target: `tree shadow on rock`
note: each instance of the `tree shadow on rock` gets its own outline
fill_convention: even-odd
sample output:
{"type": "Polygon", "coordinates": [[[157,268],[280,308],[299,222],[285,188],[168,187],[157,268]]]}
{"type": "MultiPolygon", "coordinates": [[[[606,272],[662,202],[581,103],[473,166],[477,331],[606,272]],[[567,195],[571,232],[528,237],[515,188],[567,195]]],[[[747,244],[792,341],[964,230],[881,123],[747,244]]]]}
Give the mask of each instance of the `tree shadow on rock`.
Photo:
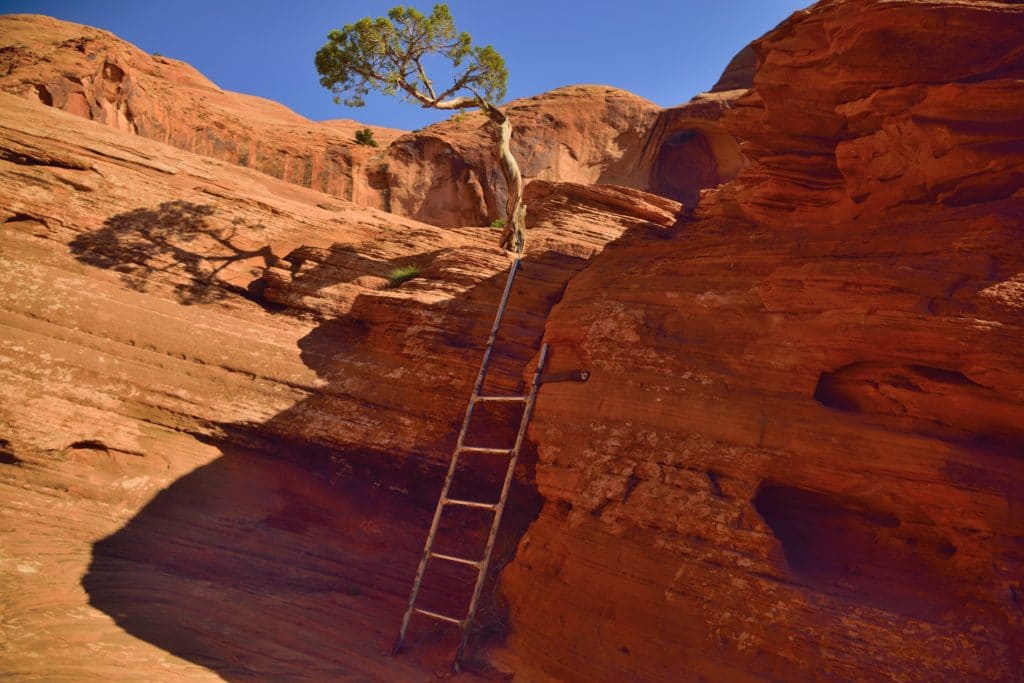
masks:
{"type": "Polygon", "coordinates": [[[227,270],[249,259],[259,259],[257,263],[266,268],[277,260],[268,244],[251,249],[239,245],[251,239],[251,234],[266,229],[261,223],[249,224],[238,216],[226,223],[213,219],[215,208],[210,205],[177,200],[162,203],[156,209],[140,208],[110,217],[99,230],[79,235],[70,244],[71,250],[77,259],[87,264],[116,271],[127,286],[135,291],[146,292],[152,287],[155,276],[164,275],[172,282],[178,300],[184,304],[206,303],[221,300],[234,294],[255,299],[256,292],[231,283],[225,277],[227,270]]]}

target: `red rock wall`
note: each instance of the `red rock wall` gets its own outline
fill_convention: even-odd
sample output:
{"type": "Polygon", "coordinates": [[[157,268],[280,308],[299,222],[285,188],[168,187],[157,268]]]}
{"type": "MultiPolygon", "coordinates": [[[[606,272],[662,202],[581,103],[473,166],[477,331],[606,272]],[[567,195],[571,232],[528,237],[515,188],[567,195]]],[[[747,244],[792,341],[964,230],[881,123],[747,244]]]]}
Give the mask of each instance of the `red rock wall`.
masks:
{"type": "MultiPolygon", "coordinates": [[[[12,15],[0,18],[0,30],[8,43],[0,48],[0,90],[190,151],[254,169],[280,179],[352,201],[444,227],[484,226],[503,213],[507,194],[494,154],[493,133],[480,113],[470,111],[412,134],[371,125],[379,149],[354,144],[354,133],[364,125],[350,120],[312,122],[274,102],[220,89],[188,64],[161,56],[151,56],[107,32],[42,16],[12,15]]],[[[659,107],[631,93],[603,86],[571,86],[507,104],[515,129],[512,145],[526,182],[535,179],[646,187],[646,176],[634,173],[642,141],[659,107]]]]}
{"type": "Polygon", "coordinates": [[[749,164],[733,134],[722,126],[722,118],[736,100],[746,94],[748,90],[735,90],[721,93],[704,93],[680,106],[663,110],[647,132],[635,173],[637,179],[643,179],[642,186],[657,194],[681,201],[691,211],[698,205],[702,190],[714,188],[732,179],[749,164]]]}
{"type": "Polygon", "coordinates": [[[574,279],[548,322],[546,335],[565,367],[588,367],[593,373],[585,385],[551,385],[541,392],[531,434],[540,446],[536,480],[546,502],[502,580],[513,618],[508,656],[525,672],[567,680],[1019,680],[1024,640],[1024,428],[1024,333],[1022,123],[1024,6],[1015,3],[887,2],[825,2],[796,15],[754,45],[759,60],[753,90],[721,118],[753,163],[730,183],[706,194],[695,216],[661,240],[622,237],[574,279]]]}
{"type": "MultiPolygon", "coordinates": [[[[658,107],[643,98],[621,90],[604,86],[569,86],[507,104],[506,110],[514,126],[511,146],[526,183],[536,180],[623,185],[640,189],[647,189],[646,173],[637,171],[645,137],[657,114],[658,107]]],[[[494,218],[503,217],[508,193],[495,156],[493,131],[482,112],[469,111],[399,140],[388,149],[386,161],[392,211],[440,226],[489,225],[494,218]]]]}
{"type": "MultiPolygon", "coordinates": [[[[495,381],[506,390],[520,382],[543,333],[552,345],[551,371],[591,370],[588,383],[550,383],[542,389],[520,482],[537,485],[546,502],[503,578],[513,629],[500,659],[526,680],[1015,680],[1022,648],[1024,365],[1019,350],[1024,312],[1020,138],[1022,6],[1015,3],[828,2],[795,16],[759,42],[754,92],[713,97],[660,119],[666,140],[714,108],[706,130],[739,141],[738,176],[714,190],[710,163],[681,179],[663,162],[658,178],[704,198],[689,219],[672,227],[680,204],[627,188],[534,182],[528,188],[530,248],[495,381]]],[[[437,636],[422,632],[406,659],[382,659],[400,616],[441,462],[453,440],[506,264],[487,228],[445,230],[374,211],[23,101],[66,98],[68,109],[117,124],[121,89],[95,99],[77,74],[65,91],[26,79],[22,99],[0,94],[0,324],[0,489],[4,500],[3,667],[16,676],[119,676],[128,660],[143,677],[281,678],[298,667],[316,678],[428,679],[420,658],[437,636]],[[391,267],[420,264],[424,275],[398,288],[385,287],[391,267]]],[[[625,177],[663,157],[660,143],[622,148],[596,178],[586,173],[582,146],[563,152],[552,142],[537,174],[556,163],[587,182],[625,177]]],[[[487,166],[468,113],[428,156],[452,171],[487,166]]],[[[480,172],[451,195],[417,205],[431,212],[452,198],[490,209],[493,182],[480,172]]],[[[654,118],[646,104],[605,92],[599,111],[654,118]]],[[[638,141],[640,128],[622,120],[609,129],[580,124],[573,136],[606,129],[638,141]]],[[[524,525],[536,501],[524,487],[513,510],[524,525]]],[[[202,99],[209,88],[183,70],[170,70],[202,99]]],[[[3,54],[14,66],[30,58],[14,50],[3,54]]],[[[383,169],[365,189],[381,193],[383,169]]]]}
{"type": "MultiPolygon", "coordinates": [[[[377,183],[380,150],[354,144],[354,133],[362,124],[347,120],[311,122],[279,104],[265,99],[222,90],[186,63],[161,56],[152,56],[106,32],[85,26],[34,15],[9,15],[0,18],[0,32],[5,38],[0,54],[0,90],[186,150],[264,172],[276,178],[353,201],[361,205],[380,208],[386,204],[385,188],[377,183]]],[[[370,126],[382,147],[401,135],[402,131],[370,126]]]]}
{"type": "MultiPolygon", "coordinates": [[[[451,663],[453,634],[415,623],[402,658],[382,656],[393,643],[440,485],[510,261],[490,228],[442,229],[353,204],[240,167],[194,154],[0,92],[0,501],[0,593],[3,672],[16,677],[123,678],[125,660],[146,680],[278,679],[300,673],[314,679],[428,680],[451,663]],[[422,274],[398,287],[388,287],[392,268],[419,265],[422,274]]],[[[486,390],[521,391],[522,376],[540,344],[547,312],[588,259],[627,230],[664,231],[680,210],[678,203],[625,188],[540,184],[529,187],[531,241],[503,325],[486,390]]],[[[496,556],[502,565],[537,508],[530,445],[523,457],[496,556]]],[[[425,591],[446,611],[472,590],[465,576],[429,575],[425,591]]],[[[472,431],[473,443],[509,444],[514,420],[500,414],[472,431]]],[[[482,552],[481,523],[455,527],[452,538],[482,552]]],[[[478,624],[500,633],[502,616],[488,590],[478,624]]],[[[460,486],[483,484],[504,464],[490,457],[460,486]]]]}

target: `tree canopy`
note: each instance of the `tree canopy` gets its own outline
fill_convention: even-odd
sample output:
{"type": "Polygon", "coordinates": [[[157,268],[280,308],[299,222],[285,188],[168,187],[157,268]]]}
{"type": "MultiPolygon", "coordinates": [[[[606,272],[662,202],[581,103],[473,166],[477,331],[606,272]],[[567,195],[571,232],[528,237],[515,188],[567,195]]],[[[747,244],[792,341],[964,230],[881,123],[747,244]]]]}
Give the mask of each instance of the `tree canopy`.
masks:
{"type": "Polygon", "coordinates": [[[364,96],[373,90],[389,95],[401,95],[407,100],[430,108],[449,109],[498,103],[504,98],[508,73],[502,56],[490,46],[474,46],[468,32],[457,33],[447,4],[436,4],[429,17],[411,7],[395,7],[384,17],[363,19],[328,33],[328,42],[316,53],[315,62],[323,86],[334,92],[336,101],[355,107],[364,105],[364,96]],[[429,55],[442,56],[450,61],[455,72],[450,85],[439,89],[426,74],[423,59],[429,55]]]}
{"type": "Polygon", "coordinates": [[[522,253],[525,245],[525,206],[522,201],[523,185],[521,173],[510,147],[512,123],[496,105],[505,96],[508,73],[503,58],[490,46],[474,46],[468,33],[456,31],[447,4],[436,4],[428,17],[412,7],[395,7],[384,17],[363,19],[328,33],[328,42],[316,53],[315,62],[322,85],[334,93],[336,102],[342,101],[349,106],[362,106],[371,89],[435,109],[481,108],[496,127],[496,155],[508,187],[506,207],[507,221],[500,241],[504,248],[522,253]],[[440,88],[428,77],[424,62],[427,57],[442,57],[450,61],[454,72],[449,86],[440,88]]]}

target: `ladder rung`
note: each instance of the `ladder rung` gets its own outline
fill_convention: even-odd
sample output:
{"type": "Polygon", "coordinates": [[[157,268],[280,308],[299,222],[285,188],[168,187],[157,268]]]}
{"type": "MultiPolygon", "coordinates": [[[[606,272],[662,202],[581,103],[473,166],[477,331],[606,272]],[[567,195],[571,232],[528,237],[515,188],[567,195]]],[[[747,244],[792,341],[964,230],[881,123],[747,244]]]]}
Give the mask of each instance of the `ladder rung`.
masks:
{"type": "Polygon", "coordinates": [[[462,620],[457,619],[434,612],[419,608],[415,608],[415,612],[422,614],[429,617],[455,624],[461,626],[463,624],[462,620]]]}
{"type": "Polygon", "coordinates": [[[471,507],[494,510],[498,505],[495,503],[485,503],[474,501],[465,500],[450,498],[446,498],[442,500],[445,504],[462,506],[471,507]]]}
{"type": "Polygon", "coordinates": [[[469,566],[479,569],[481,562],[453,556],[432,552],[430,554],[431,557],[469,566]]]}
{"type": "Polygon", "coordinates": [[[493,395],[489,396],[479,395],[472,399],[476,402],[525,402],[528,400],[528,396],[501,396],[493,395]]]}
{"type": "Polygon", "coordinates": [[[501,454],[508,455],[514,453],[514,448],[494,448],[470,446],[463,446],[458,450],[461,452],[479,453],[488,454],[501,454]]]}

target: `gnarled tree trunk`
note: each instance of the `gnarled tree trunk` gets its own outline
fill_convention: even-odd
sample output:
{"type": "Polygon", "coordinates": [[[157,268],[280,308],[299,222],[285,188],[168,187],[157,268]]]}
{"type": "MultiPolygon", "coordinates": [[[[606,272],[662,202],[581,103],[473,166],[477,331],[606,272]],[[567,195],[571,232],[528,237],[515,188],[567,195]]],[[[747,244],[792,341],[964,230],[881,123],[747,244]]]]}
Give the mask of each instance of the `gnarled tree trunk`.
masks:
{"type": "Polygon", "coordinates": [[[506,206],[506,222],[499,245],[505,249],[522,253],[525,246],[525,222],[526,208],[522,201],[523,189],[522,175],[510,148],[512,125],[507,116],[499,109],[489,103],[484,102],[481,106],[490,119],[498,128],[497,153],[500,166],[507,183],[508,195],[506,206]]]}
{"type": "Polygon", "coordinates": [[[424,102],[424,106],[444,110],[479,107],[498,128],[497,155],[508,189],[508,198],[506,204],[506,222],[500,241],[500,247],[520,254],[525,250],[525,224],[526,206],[522,203],[523,189],[522,175],[510,148],[510,142],[512,134],[512,125],[506,114],[497,107],[481,97],[474,90],[474,97],[462,97],[441,101],[430,99],[420,93],[414,93],[424,102]]]}

